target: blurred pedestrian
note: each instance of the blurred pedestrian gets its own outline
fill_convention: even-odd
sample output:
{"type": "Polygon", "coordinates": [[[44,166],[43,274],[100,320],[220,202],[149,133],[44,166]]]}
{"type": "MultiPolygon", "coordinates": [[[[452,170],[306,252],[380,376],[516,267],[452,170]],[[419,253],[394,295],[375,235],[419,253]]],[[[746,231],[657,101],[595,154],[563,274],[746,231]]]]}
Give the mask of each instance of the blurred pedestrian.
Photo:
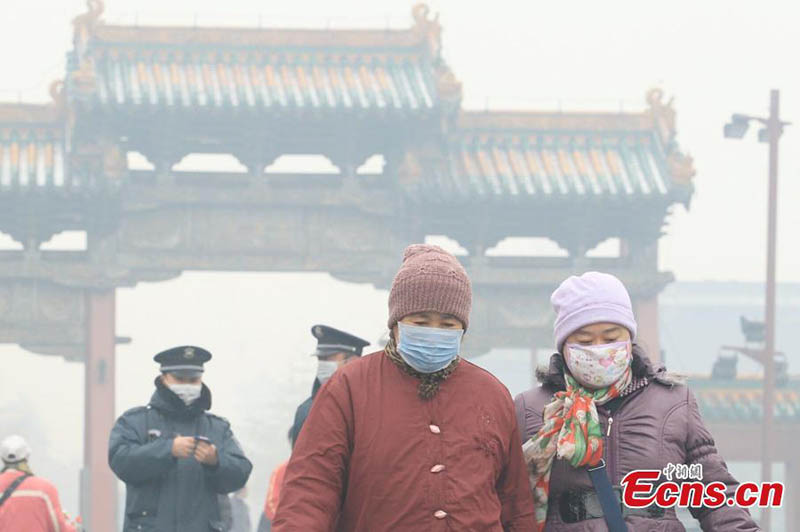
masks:
{"type": "Polygon", "coordinates": [[[250,517],[249,507],[246,501],[247,495],[247,488],[243,487],[229,496],[231,504],[232,521],[231,532],[252,532],[252,527],[250,517]]]}
{"type": "MultiPolygon", "coordinates": [[[[661,470],[668,464],[702,464],[703,483],[722,482],[727,486],[726,499],[732,496],[737,484],[716,449],[713,438],[704,425],[695,398],[683,380],[667,373],[663,366],[654,366],[640,346],[635,343],[637,327],[629,295],[623,284],[614,276],[595,271],[565,280],[553,293],[551,299],[556,315],[554,334],[557,353],[551,356],[549,367],[537,373],[542,384],[517,396],[515,402],[534,488],[537,529],[566,532],[619,530],[626,525],[631,532],[658,530],[681,531],[685,529],[676,517],[674,508],[650,507],[633,509],[621,504],[618,487],[622,478],[631,470],[661,470]]],[[[723,505],[717,508],[694,508],[690,510],[705,531],[754,532],[760,530],[746,509],[723,505]]]]}
{"type": "Polygon", "coordinates": [[[209,412],[211,405],[211,391],[202,381],[203,364],[212,358],[207,350],[193,346],[182,346],[169,349],[153,357],[160,365],[161,374],[155,379],[155,390],[148,405],[128,410],[117,421],[110,436],[109,461],[111,468],[126,485],[125,530],[157,530],[161,532],[195,532],[224,529],[217,497],[240,489],[247,482],[252,466],[234,437],[228,421],[209,412]]]}
{"type": "Polygon", "coordinates": [[[220,520],[222,524],[222,531],[227,532],[232,531],[233,521],[231,502],[228,494],[217,494],[217,500],[219,507],[220,520]]]}
{"type": "MultiPolygon", "coordinates": [[[[272,526],[272,522],[275,518],[285,476],[285,471],[288,464],[288,459],[278,465],[272,472],[268,483],[266,496],[264,504],[257,528],[257,532],[271,532],[272,526]]],[[[294,437],[293,426],[289,431],[288,435],[291,447],[293,448],[295,442],[294,437]]]]}
{"type": "Polygon", "coordinates": [[[416,532],[422,530],[533,531],[533,502],[521,449],[513,403],[507,389],[489,373],[460,357],[462,336],[468,328],[472,297],[470,279],[457,259],[437,246],[413,245],[405,251],[403,264],[396,276],[389,295],[389,327],[392,336],[385,349],[349,363],[335,373],[317,395],[303,431],[299,435],[289,463],[273,527],[275,532],[358,531],[381,532],[416,532]]]}
{"type": "Polygon", "coordinates": [[[293,427],[290,433],[290,438],[293,445],[297,438],[310,411],[313,401],[322,385],[342,366],[362,355],[363,348],[370,343],[349,333],[325,325],[314,325],[311,330],[312,335],[317,339],[317,348],[311,356],[317,357],[317,372],[313,383],[311,396],[304,401],[296,410],[293,427]]]}
{"type": "Polygon", "coordinates": [[[21,436],[13,435],[4,439],[0,444],[0,455],[4,467],[0,475],[0,532],[74,532],[75,528],[69,523],[62,510],[56,488],[48,481],[33,474],[28,461],[31,451],[27,443],[21,436]]]}

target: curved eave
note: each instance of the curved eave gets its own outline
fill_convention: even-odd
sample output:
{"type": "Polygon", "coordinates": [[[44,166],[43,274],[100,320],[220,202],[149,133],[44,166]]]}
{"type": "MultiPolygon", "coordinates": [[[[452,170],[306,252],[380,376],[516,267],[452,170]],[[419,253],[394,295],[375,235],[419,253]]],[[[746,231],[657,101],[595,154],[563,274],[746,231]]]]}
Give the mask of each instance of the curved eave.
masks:
{"type": "Polygon", "coordinates": [[[382,58],[356,56],[301,54],[290,56],[275,50],[242,58],[216,51],[212,55],[194,54],[143,54],[137,51],[131,54],[107,54],[68,73],[67,86],[69,96],[108,110],[129,109],[158,109],[165,108],[198,110],[242,107],[280,111],[286,108],[351,110],[356,109],[411,112],[432,110],[438,106],[440,98],[437,80],[440,73],[430,60],[420,57],[389,56],[382,58]]]}

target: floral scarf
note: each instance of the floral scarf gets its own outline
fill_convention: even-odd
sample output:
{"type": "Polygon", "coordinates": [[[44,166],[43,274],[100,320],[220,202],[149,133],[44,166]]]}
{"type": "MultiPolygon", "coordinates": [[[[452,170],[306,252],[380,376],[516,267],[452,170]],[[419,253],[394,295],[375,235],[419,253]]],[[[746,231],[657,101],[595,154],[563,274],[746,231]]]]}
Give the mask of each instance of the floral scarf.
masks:
{"type": "Polygon", "coordinates": [[[605,388],[597,389],[589,389],[582,387],[565,368],[566,390],[555,392],[553,401],[545,407],[543,415],[544,424],[535,436],[523,445],[523,452],[529,469],[531,485],[534,493],[535,515],[538,532],[544,530],[547,515],[550,477],[554,457],[568,460],[574,468],[599,464],[603,456],[603,436],[596,405],[601,405],[621,395],[632,384],[632,372],[630,365],[615,383],[605,388]]]}

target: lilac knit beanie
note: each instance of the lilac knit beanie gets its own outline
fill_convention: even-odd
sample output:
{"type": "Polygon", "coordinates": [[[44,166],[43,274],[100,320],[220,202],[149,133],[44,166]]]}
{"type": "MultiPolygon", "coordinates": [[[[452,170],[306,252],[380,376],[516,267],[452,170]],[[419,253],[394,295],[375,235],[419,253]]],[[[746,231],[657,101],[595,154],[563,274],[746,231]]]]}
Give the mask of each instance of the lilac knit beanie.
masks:
{"type": "Polygon", "coordinates": [[[636,337],[637,326],[634,316],[630,297],[623,283],[613,275],[596,272],[588,272],[580,276],[570,276],[552,293],[551,302],[557,315],[554,327],[554,335],[556,347],[560,353],[567,337],[579,329],[590,324],[605,322],[622,325],[630,331],[632,340],[636,337]]]}
{"type": "Polygon", "coordinates": [[[390,329],[404,317],[414,313],[435,311],[440,313],[453,315],[463,323],[465,330],[468,326],[472,300],[471,283],[464,268],[454,256],[438,246],[422,244],[408,246],[404,252],[403,263],[394,279],[389,296],[389,316],[388,325],[390,329]]]}

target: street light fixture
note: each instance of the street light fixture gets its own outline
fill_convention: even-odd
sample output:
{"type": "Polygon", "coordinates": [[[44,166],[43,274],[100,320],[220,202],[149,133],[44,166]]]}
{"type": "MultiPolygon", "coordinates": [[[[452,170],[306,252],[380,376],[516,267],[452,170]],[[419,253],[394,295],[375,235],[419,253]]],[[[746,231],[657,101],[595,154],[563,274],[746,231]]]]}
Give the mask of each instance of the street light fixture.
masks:
{"type": "MultiPolygon", "coordinates": [[[[776,259],[778,145],[784,127],[789,122],[782,122],[779,117],[780,92],[773,89],[770,95],[770,115],[766,118],[737,114],[733,114],[730,122],[724,126],[724,134],[726,138],[743,138],[751,121],[756,121],[764,126],[759,132],[759,142],[769,142],[769,177],[767,245],[767,270],[765,312],[765,338],[764,349],[760,354],[764,369],[763,413],[761,437],[762,449],[761,478],[762,482],[768,482],[771,477],[771,438],[773,434],[774,414],[774,393],[776,381],[775,346],[775,281],[776,259]]],[[[769,508],[762,509],[760,526],[765,530],[770,530],[770,517],[769,508]]]]}
{"type": "Polygon", "coordinates": [[[730,122],[724,126],[724,138],[733,138],[740,139],[744,137],[749,127],[750,116],[738,114],[733,114],[730,122]]]}
{"type": "Polygon", "coordinates": [[[765,326],[764,322],[754,321],[749,320],[744,316],[740,316],[740,324],[741,330],[745,338],[746,343],[761,343],[765,341],[765,326]]]}

